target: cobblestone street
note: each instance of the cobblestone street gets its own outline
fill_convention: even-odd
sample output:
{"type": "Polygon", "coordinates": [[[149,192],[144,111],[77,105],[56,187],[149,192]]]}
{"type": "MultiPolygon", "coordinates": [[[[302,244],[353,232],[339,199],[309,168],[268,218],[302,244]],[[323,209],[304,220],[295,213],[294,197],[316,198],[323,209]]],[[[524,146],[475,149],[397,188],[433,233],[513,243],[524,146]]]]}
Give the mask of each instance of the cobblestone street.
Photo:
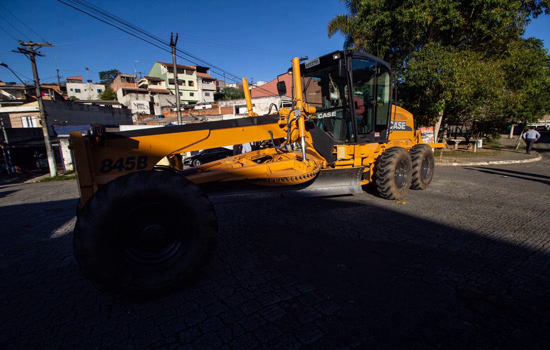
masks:
{"type": "Polygon", "coordinates": [[[138,302],[99,292],[80,275],[72,253],[72,230],[78,193],[75,181],[0,186],[0,349],[95,349],[99,348],[238,349],[365,349],[430,348],[453,349],[550,349],[550,154],[546,153],[538,163],[484,167],[438,167],[431,187],[425,191],[411,191],[405,203],[384,200],[370,193],[334,198],[248,202],[215,206],[220,224],[218,244],[212,261],[192,287],[155,300],[138,302]]]}

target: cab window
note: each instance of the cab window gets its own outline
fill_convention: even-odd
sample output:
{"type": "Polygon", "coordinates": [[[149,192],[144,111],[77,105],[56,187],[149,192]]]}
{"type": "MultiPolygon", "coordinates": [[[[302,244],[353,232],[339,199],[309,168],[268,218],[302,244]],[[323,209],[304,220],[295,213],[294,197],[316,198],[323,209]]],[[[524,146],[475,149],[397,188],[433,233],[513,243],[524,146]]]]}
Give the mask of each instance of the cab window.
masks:
{"type": "Polygon", "coordinates": [[[308,70],[303,74],[302,83],[304,100],[310,105],[315,107],[317,111],[315,115],[317,126],[338,141],[347,142],[352,142],[354,137],[349,114],[348,98],[348,87],[346,78],[339,76],[337,63],[326,67],[320,66],[308,70]]]}
{"type": "Polygon", "coordinates": [[[369,60],[356,58],[352,60],[353,74],[353,104],[354,112],[358,128],[358,135],[363,136],[370,135],[374,137],[384,137],[383,133],[385,133],[388,126],[388,119],[390,108],[390,99],[391,79],[389,70],[386,67],[369,60]]]}

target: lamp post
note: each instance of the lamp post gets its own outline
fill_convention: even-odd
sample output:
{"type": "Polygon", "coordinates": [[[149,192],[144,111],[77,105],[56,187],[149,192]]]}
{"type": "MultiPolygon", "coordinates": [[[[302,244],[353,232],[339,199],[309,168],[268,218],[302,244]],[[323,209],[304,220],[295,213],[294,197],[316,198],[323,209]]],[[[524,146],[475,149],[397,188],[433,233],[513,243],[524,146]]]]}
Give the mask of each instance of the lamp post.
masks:
{"type": "Polygon", "coordinates": [[[27,86],[15,72],[9,67],[6,63],[0,62],[0,66],[4,67],[11,71],[24,86],[27,86]]]}

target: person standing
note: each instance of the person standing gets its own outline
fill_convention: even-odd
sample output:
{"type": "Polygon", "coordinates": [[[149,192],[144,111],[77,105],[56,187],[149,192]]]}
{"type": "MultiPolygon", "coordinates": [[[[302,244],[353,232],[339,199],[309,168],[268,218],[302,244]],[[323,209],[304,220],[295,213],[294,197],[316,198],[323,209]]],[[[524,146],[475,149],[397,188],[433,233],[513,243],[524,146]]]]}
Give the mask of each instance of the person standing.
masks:
{"type": "Polygon", "coordinates": [[[532,150],[533,145],[540,137],[540,133],[536,131],[534,126],[530,126],[528,131],[524,133],[523,137],[527,145],[526,152],[528,154],[530,154],[531,148],[532,150]]]}
{"type": "Polygon", "coordinates": [[[242,146],[242,153],[247,153],[252,151],[252,148],[251,143],[243,143],[242,146]]]}

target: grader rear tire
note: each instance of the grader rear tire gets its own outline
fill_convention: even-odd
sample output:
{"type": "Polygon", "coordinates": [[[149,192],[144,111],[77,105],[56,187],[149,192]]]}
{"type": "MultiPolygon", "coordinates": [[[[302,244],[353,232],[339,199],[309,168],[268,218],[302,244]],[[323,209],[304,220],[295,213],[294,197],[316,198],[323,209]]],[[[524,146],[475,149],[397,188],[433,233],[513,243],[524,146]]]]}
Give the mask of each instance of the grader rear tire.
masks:
{"type": "Polygon", "coordinates": [[[424,190],[428,188],[433,178],[435,162],[433,151],[429,145],[422,144],[413,146],[410,152],[412,161],[412,179],[411,188],[414,190],[424,190]]]}
{"type": "Polygon", "coordinates": [[[379,195],[383,198],[392,200],[405,198],[409,191],[411,185],[412,171],[412,165],[411,158],[406,149],[398,147],[394,147],[387,150],[380,156],[375,169],[375,182],[379,195]]]}
{"type": "Polygon", "coordinates": [[[134,295],[147,295],[163,293],[191,282],[202,267],[208,263],[216,243],[217,221],[213,206],[199,188],[185,178],[168,171],[147,171],[134,173],[120,177],[100,189],[79,212],[74,232],[74,254],[82,273],[98,288],[106,291],[134,295]]]}

